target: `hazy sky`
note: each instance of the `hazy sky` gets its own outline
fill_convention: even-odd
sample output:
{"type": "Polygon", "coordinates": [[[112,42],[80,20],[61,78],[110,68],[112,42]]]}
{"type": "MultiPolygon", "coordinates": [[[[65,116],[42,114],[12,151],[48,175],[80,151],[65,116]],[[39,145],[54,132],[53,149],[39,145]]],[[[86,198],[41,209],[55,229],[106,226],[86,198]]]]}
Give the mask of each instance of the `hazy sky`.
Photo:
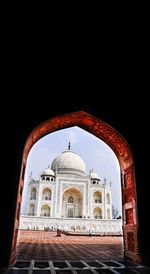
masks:
{"type": "Polygon", "coordinates": [[[68,149],[68,144],[70,140],[71,143],[71,150],[78,154],[84,161],[86,166],[86,174],[88,174],[89,170],[93,168],[95,172],[99,175],[101,182],[106,178],[108,182],[112,181],[112,201],[114,206],[119,210],[119,214],[121,214],[121,194],[120,173],[120,169],[118,161],[116,156],[109,146],[99,139],[93,135],[82,129],[76,126],[77,127],[70,127],[70,128],[57,131],[46,136],[39,140],[32,148],[29,154],[27,161],[27,165],[25,175],[25,185],[23,193],[23,200],[21,213],[23,213],[25,208],[26,198],[29,176],[31,172],[34,179],[39,179],[40,173],[52,163],[53,159],[64,151],[68,149]]]}

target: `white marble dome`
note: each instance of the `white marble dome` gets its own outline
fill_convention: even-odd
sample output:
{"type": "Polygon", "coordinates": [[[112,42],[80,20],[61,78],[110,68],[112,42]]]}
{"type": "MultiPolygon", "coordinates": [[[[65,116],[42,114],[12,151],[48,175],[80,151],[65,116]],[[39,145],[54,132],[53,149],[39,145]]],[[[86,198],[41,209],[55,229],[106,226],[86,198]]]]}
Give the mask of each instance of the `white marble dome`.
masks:
{"type": "Polygon", "coordinates": [[[65,150],[67,151],[62,152],[62,154],[56,157],[53,161],[51,165],[51,169],[54,171],[63,172],[63,170],[68,172],[71,171],[73,173],[80,173],[84,174],[86,170],[85,164],[84,162],[77,154],[70,150],[65,150]]]}
{"type": "Polygon", "coordinates": [[[42,175],[53,176],[54,176],[54,171],[52,169],[48,168],[46,169],[42,172],[42,175]]]}

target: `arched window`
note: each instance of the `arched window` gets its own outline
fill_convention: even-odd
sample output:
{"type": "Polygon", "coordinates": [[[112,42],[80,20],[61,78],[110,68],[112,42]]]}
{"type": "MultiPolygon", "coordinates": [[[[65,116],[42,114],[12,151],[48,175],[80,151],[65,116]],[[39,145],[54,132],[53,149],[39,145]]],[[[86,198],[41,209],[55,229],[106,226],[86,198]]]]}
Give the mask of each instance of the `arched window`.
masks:
{"type": "Polygon", "coordinates": [[[102,209],[98,207],[97,207],[93,209],[95,210],[94,211],[93,214],[95,219],[102,219],[102,209]]]}
{"type": "Polygon", "coordinates": [[[42,194],[42,200],[51,200],[51,189],[47,188],[44,188],[42,194]]]}
{"type": "Polygon", "coordinates": [[[68,209],[68,217],[73,217],[73,209],[69,208],[71,209],[68,209]]]}
{"type": "Polygon", "coordinates": [[[45,178],[47,179],[45,180],[50,181],[50,178],[48,177],[45,178]]]}
{"type": "Polygon", "coordinates": [[[73,203],[73,197],[71,196],[69,196],[68,201],[68,203],[73,203]]]}
{"type": "Polygon", "coordinates": [[[31,204],[29,208],[29,215],[34,216],[35,212],[35,205],[33,204],[31,204]]]}
{"type": "Polygon", "coordinates": [[[30,199],[33,200],[37,199],[36,198],[36,188],[32,188],[31,193],[30,199]]]}
{"type": "Polygon", "coordinates": [[[97,190],[94,194],[94,203],[102,203],[102,193],[98,191],[97,190]]]}
{"type": "Polygon", "coordinates": [[[50,216],[50,206],[46,204],[44,204],[43,206],[42,204],[41,211],[41,216],[50,216]]]}
{"type": "Polygon", "coordinates": [[[107,219],[110,219],[110,209],[108,207],[107,212],[107,219]]]}
{"type": "Polygon", "coordinates": [[[106,198],[107,204],[110,204],[110,195],[111,194],[107,193],[106,198]]]}

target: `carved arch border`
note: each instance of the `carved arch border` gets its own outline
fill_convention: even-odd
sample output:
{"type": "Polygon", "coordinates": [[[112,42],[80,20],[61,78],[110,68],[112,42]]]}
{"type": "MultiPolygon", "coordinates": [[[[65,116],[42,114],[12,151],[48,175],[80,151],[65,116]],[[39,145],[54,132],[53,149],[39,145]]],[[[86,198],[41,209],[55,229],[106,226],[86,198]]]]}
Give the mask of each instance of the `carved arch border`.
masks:
{"type": "Polygon", "coordinates": [[[137,202],[136,187],[133,158],[131,150],[126,140],[122,137],[120,133],[106,123],[84,111],[79,111],[55,117],[48,120],[44,122],[38,126],[32,131],[27,140],[24,148],[22,164],[20,177],[15,219],[14,228],[11,257],[11,261],[13,261],[15,257],[15,251],[17,240],[18,231],[19,223],[19,216],[22,196],[22,192],[24,183],[24,177],[27,160],[28,155],[33,145],[40,139],[50,133],[66,128],[70,127],[77,126],[81,128],[94,135],[106,143],[114,152],[119,161],[121,174],[122,204],[123,212],[123,222],[124,244],[124,257],[129,258],[134,261],[140,262],[141,260],[139,248],[139,235],[138,231],[139,229],[137,215],[137,202]]]}
{"type": "Polygon", "coordinates": [[[74,190],[78,192],[79,192],[79,193],[82,197],[83,199],[83,194],[80,188],[78,187],[73,186],[69,186],[69,187],[64,188],[62,192],[62,197],[65,193],[66,192],[70,190],[74,190]]]}

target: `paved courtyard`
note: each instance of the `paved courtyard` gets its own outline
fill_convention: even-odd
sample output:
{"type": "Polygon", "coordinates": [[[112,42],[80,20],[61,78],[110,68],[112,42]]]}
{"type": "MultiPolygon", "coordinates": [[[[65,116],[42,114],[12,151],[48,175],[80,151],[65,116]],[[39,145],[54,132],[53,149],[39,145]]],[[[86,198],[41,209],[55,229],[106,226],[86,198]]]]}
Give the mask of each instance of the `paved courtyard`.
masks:
{"type": "Polygon", "coordinates": [[[30,259],[38,260],[111,260],[109,259],[116,260],[123,260],[123,237],[116,237],[82,236],[75,236],[71,235],[68,236],[63,234],[59,237],[56,236],[56,232],[35,231],[19,230],[18,241],[16,253],[16,260],[32,260],[30,259]]]}

